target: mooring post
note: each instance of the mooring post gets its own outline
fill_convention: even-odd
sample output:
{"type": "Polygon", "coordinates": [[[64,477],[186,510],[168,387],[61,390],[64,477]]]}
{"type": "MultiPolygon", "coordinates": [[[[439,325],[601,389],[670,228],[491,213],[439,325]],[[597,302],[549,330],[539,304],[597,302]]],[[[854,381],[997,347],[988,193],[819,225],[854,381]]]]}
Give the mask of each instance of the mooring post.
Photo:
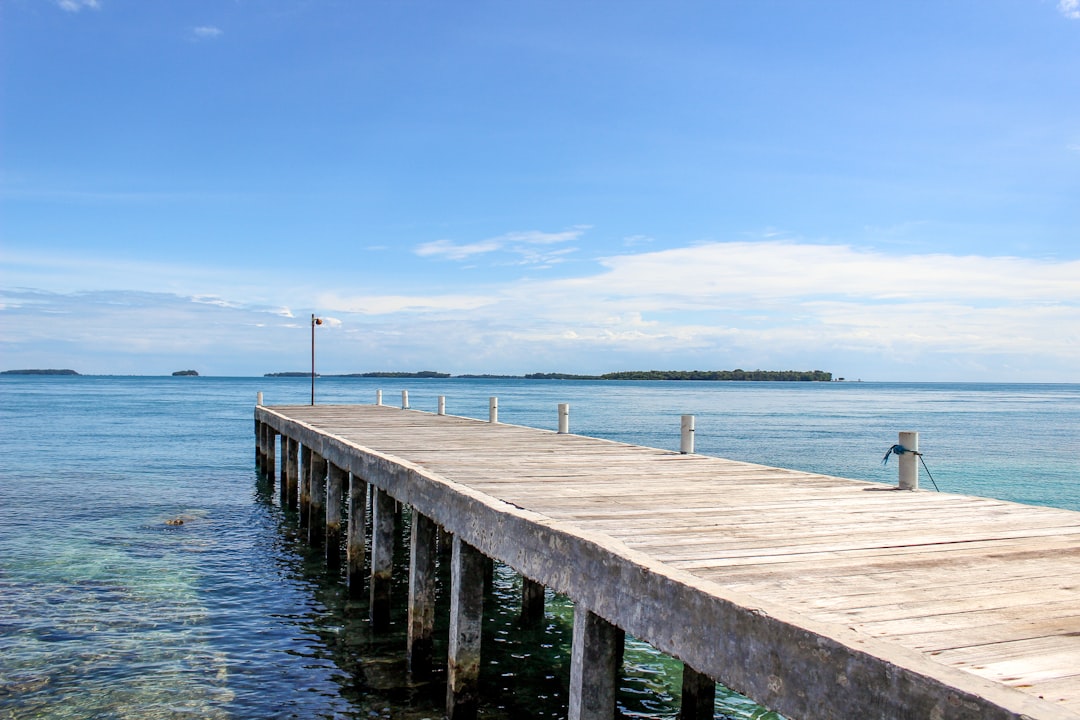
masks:
{"type": "Polygon", "coordinates": [[[678,716],[680,720],[712,720],[714,714],[716,683],[709,677],[684,664],[683,671],[681,708],[678,716]]]}
{"type": "Polygon", "coordinates": [[[489,422],[494,423],[498,423],[498,398],[494,396],[489,398],[489,422]]]}
{"type": "Polygon", "coordinates": [[[363,593],[363,575],[366,551],[365,537],[366,533],[366,509],[367,483],[359,476],[352,474],[349,479],[348,526],[346,546],[347,556],[347,579],[349,598],[360,599],[363,593]]]}
{"type": "Polygon", "coordinates": [[[299,527],[303,529],[308,527],[310,498],[311,474],[312,452],[310,446],[304,445],[301,450],[299,488],[299,503],[298,512],[299,527]]]}
{"type": "Polygon", "coordinates": [[[524,627],[538,627],[542,622],[544,617],[545,603],[545,589],[543,584],[522,576],[522,602],[519,622],[524,627]]]}
{"type": "Polygon", "coordinates": [[[407,667],[414,680],[422,680],[430,677],[432,669],[432,655],[436,592],[436,525],[431,519],[414,510],[411,529],[408,610],[407,667]]]}
{"type": "Polygon", "coordinates": [[[478,677],[479,678],[483,608],[483,594],[484,555],[454,535],[451,568],[451,601],[448,651],[446,720],[476,720],[479,699],[478,677]]]}
{"type": "Polygon", "coordinates": [[[257,392],[257,406],[263,406],[263,393],[264,392],[261,391],[257,392]]]}
{"type": "Polygon", "coordinates": [[[348,479],[348,471],[330,462],[328,467],[325,520],[325,555],[328,567],[336,571],[340,566],[342,533],[341,528],[343,495],[348,479]]]}
{"type": "Polygon", "coordinates": [[[325,539],[325,533],[328,461],[320,455],[313,452],[312,457],[309,512],[310,516],[308,530],[308,542],[311,547],[321,547],[325,539]]]}
{"type": "Polygon", "coordinates": [[[384,629],[389,625],[391,581],[394,544],[394,527],[395,501],[385,490],[376,487],[373,492],[370,603],[369,601],[370,618],[373,629],[378,630],[384,629]]]}
{"type": "Polygon", "coordinates": [[[899,479],[899,490],[917,490],[919,486],[919,469],[918,465],[919,459],[918,453],[919,449],[919,433],[914,431],[899,432],[899,445],[906,451],[898,455],[899,479]]]}
{"type": "Polygon", "coordinates": [[[382,389],[378,389],[376,392],[376,405],[379,406],[383,405],[382,389]]]}
{"type": "Polygon", "coordinates": [[[401,403],[401,409],[405,410],[409,409],[409,399],[408,390],[402,390],[401,395],[402,400],[401,403]]]}
{"type": "Polygon", "coordinates": [[[569,409],[570,407],[568,403],[560,403],[558,406],[558,434],[569,434],[569,409]]]}
{"type": "Polygon", "coordinates": [[[695,415],[681,415],[681,433],[680,452],[683,454],[694,454],[695,415]]]}
{"type": "Polygon", "coordinates": [[[285,473],[285,479],[282,490],[283,494],[281,505],[295,511],[298,503],[298,469],[299,441],[289,438],[287,442],[287,449],[285,473]]]}
{"type": "Polygon", "coordinates": [[[446,415],[446,400],[445,396],[441,395],[438,398],[438,415],[446,415]]]}
{"type": "Polygon", "coordinates": [[[615,712],[615,696],[624,636],[624,631],[580,605],[575,606],[571,659],[568,718],[572,720],[612,720],[615,712]]]}

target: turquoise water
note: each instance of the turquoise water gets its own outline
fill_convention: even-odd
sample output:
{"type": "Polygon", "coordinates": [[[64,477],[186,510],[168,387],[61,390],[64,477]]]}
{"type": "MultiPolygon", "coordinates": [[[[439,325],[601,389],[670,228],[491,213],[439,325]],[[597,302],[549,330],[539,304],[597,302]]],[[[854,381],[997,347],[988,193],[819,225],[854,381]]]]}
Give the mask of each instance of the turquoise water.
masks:
{"type": "MultiPolygon", "coordinates": [[[[409,684],[404,668],[404,608],[398,602],[390,632],[373,636],[366,622],[366,603],[345,600],[340,582],[296,540],[294,524],[253,470],[252,405],[260,389],[267,404],[308,403],[311,385],[305,379],[33,377],[0,377],[0,422],[5,454],[0,473],[0,717],[83,718],[263,717],[438,718],[443,705],[441,683],[409,684]],[[175,516],[187,520],[177,528],[164,523],[175,516]]],[[[679,415],[696,414],[697,451],[744,460],[888,483],[896,481],[895,463],[883,468],[880,459],[901,430],[919,430],[927,464],[940,489],[1080,510],[1080,385],[690,383],[553,381],[332,379],[319,379],[318,402],[370,403],[382,387],[386,404],[400,404],[400,390],[409,389],[412,408],[435,411],[437,395],[446,395],[448,413],[487,418],[488,396],[499,396],[500,421],[554,429],[557,403],[570,402],[572,432],[673,449],[679,446],[679,415]]],[[[546,628],[525,633],[514,626],[518,578],[499,567],[485,625],[484,716],[492,718],[556,718],[564,715],[571,605],[562,598],[550,598],[546,628]]],[[[673,717],[677,711],[678,664],[631,640],[618,703],[630,717],[673,717]]],[[[718,717],[775,717],[735,696],[721,694],[718,717]]],[[[394,598],[405,598],[402,572],[394,598]]]]}

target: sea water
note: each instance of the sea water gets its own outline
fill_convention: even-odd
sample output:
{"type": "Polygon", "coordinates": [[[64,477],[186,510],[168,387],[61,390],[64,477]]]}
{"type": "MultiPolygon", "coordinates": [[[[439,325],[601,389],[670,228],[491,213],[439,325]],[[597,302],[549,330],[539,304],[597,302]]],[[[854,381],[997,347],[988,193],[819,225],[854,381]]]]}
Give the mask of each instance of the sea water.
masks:
{"type": "MultiPolygon", "coordinates": [[[[347,601],[341,581],[297,537],[294,518],[277,505],[275,494],[255,472],[252,409],[258,390],[269,405],[310,402],[310,381],[302,378],[167,378],[1,376],[0,389],[0,718],[44,718],[439,718],[445,689],[441,675],[428,683],[410,683],[404,664],[404,572],[395,574],[393,625],[386,633],[371,633],[365,601],[347,601]]],[[[740,460],[893,484],[896,466],[880,462],[900,431],[919,430],[924,461],[922,487],[951,491],[1080,510],[1080,385],[535,381],[486,379],[318,379],[317,402],[370,403],[381,388],[385,404],[400,404],[400,391],[407,388],[414,409],[434,411],[442,394],[450,414],[487,419],[488,397],[499,397],[500,421],[550,429],[557,426],[557,403],[571,403],[571,432],[677,450],[680,414],[696,415],[696,451],[740,460]]],[[[500,566],[486,608],[481,716],[489,718],[557,718],[565,715],[572,603],[549,593],[545,627],[527,632],[515,627],[520,578],[500,566]]],[[[628,717],[674,717],[678,708],[679,664],[630,638],[617,702],[628,717]]],[[[717,717],[754,718],[778,717],[733,694],[719,693],[717,717]]],[[[399,543],[398,567],[408,562],[399,543]]],[[[408,536],[407,514],[399,533],[408,536]]]]}

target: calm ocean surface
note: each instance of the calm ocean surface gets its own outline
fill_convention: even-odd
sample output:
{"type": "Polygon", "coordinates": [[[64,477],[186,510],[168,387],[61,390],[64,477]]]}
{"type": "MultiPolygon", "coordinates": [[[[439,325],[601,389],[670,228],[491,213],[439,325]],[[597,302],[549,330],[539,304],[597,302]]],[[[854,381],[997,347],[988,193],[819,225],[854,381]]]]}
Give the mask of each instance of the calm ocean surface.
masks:
{"type": "MultiPolygon", "coordinates": [[[[309,380],[277,378],[159,378],[2,376],[0,380],[0,429],[5,447],[0,472],[0,718],[375,718],[440,718],[445,688],[438,682],[410,686],[404,668],[405,585],[395,586],[395,622],[389,634],[373,636],[366,623],[366,602],[347,602],[340,583],[295,538],[293,518],[286,516],[255,473],[252,412],[257,390],[269,405],[309,402],[309,380]],[[180,528],[164,524],[177,515],[190,519],[180,528]]],[[[924,458],[940,490],[1080,510],[1080,385],[812,383],[739,383],[338,379],[319,379],[317,402],[371,403],[380,387],[386,404],[400,405],[400,391],[408,388],[413,409],[435,411],[438,394],[447,396],[447,413],[487,419],[488,397],[499,396],[501,422],[555,429],[557,403],[571,403],[571,432],[677,450],[680,414],[695,414],[698,453],[895,484],[895,460],[883,469],[880,459],[902,430],[918,430],[924,458]]],[[[555,718],[564,717],[571,605],[552,597],[545,630],[526,634],[513,627],[517,600],[514,574],[500,567],[485,622],[484,718],[555,718]]],[[[629,717],[674,717],[678,707],[679,665],[634,642],[628,650],[619,704],[629,717]]],[[[734,718],[776,717],[735,696],[720,694],[716,714],[734,718]]]]}

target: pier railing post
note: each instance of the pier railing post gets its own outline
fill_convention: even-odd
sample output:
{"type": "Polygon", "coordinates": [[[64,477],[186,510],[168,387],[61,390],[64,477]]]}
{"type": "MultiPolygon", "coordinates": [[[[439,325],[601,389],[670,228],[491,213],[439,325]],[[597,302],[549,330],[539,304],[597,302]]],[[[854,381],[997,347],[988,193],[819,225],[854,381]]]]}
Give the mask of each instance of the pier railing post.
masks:
{"type": "Polygon", "coordinates": [[[680,452],[683,454],[694,454],[695,415],[681,415],[681,431],[680,452]]]}
{"type": "Polygon", "coordinates": [[[446,400],[445,396],[441,395],[438,398],[438,415],[446,415],[446,400]]]}
{"type": "Polygon", "coordinates": [[[402,390],[401,395],[402,399],[401,404],[401,409],[405,410],[409,409],[409,397],[408,390],[402,390]]]}
{"type": "Polygon", "coordinates": [[[898,456],[899,478],[899,490],[917,490],[919,486],[918,454],[919,446],[919,433],[914,431],[899,432],[898,442],[906,451],[898,456]]]}
{"type": "Polygon", "coordinates": [[[569,413],[570,407],[568,403],[560,403],[558,406],[558,434],[569,434],[569,413]]]}
{"type": "Polygon", "coordinates": [[[498,398],[494,396],[489,398],[489,422],[494,423],[498,423],[498,398]]]}

